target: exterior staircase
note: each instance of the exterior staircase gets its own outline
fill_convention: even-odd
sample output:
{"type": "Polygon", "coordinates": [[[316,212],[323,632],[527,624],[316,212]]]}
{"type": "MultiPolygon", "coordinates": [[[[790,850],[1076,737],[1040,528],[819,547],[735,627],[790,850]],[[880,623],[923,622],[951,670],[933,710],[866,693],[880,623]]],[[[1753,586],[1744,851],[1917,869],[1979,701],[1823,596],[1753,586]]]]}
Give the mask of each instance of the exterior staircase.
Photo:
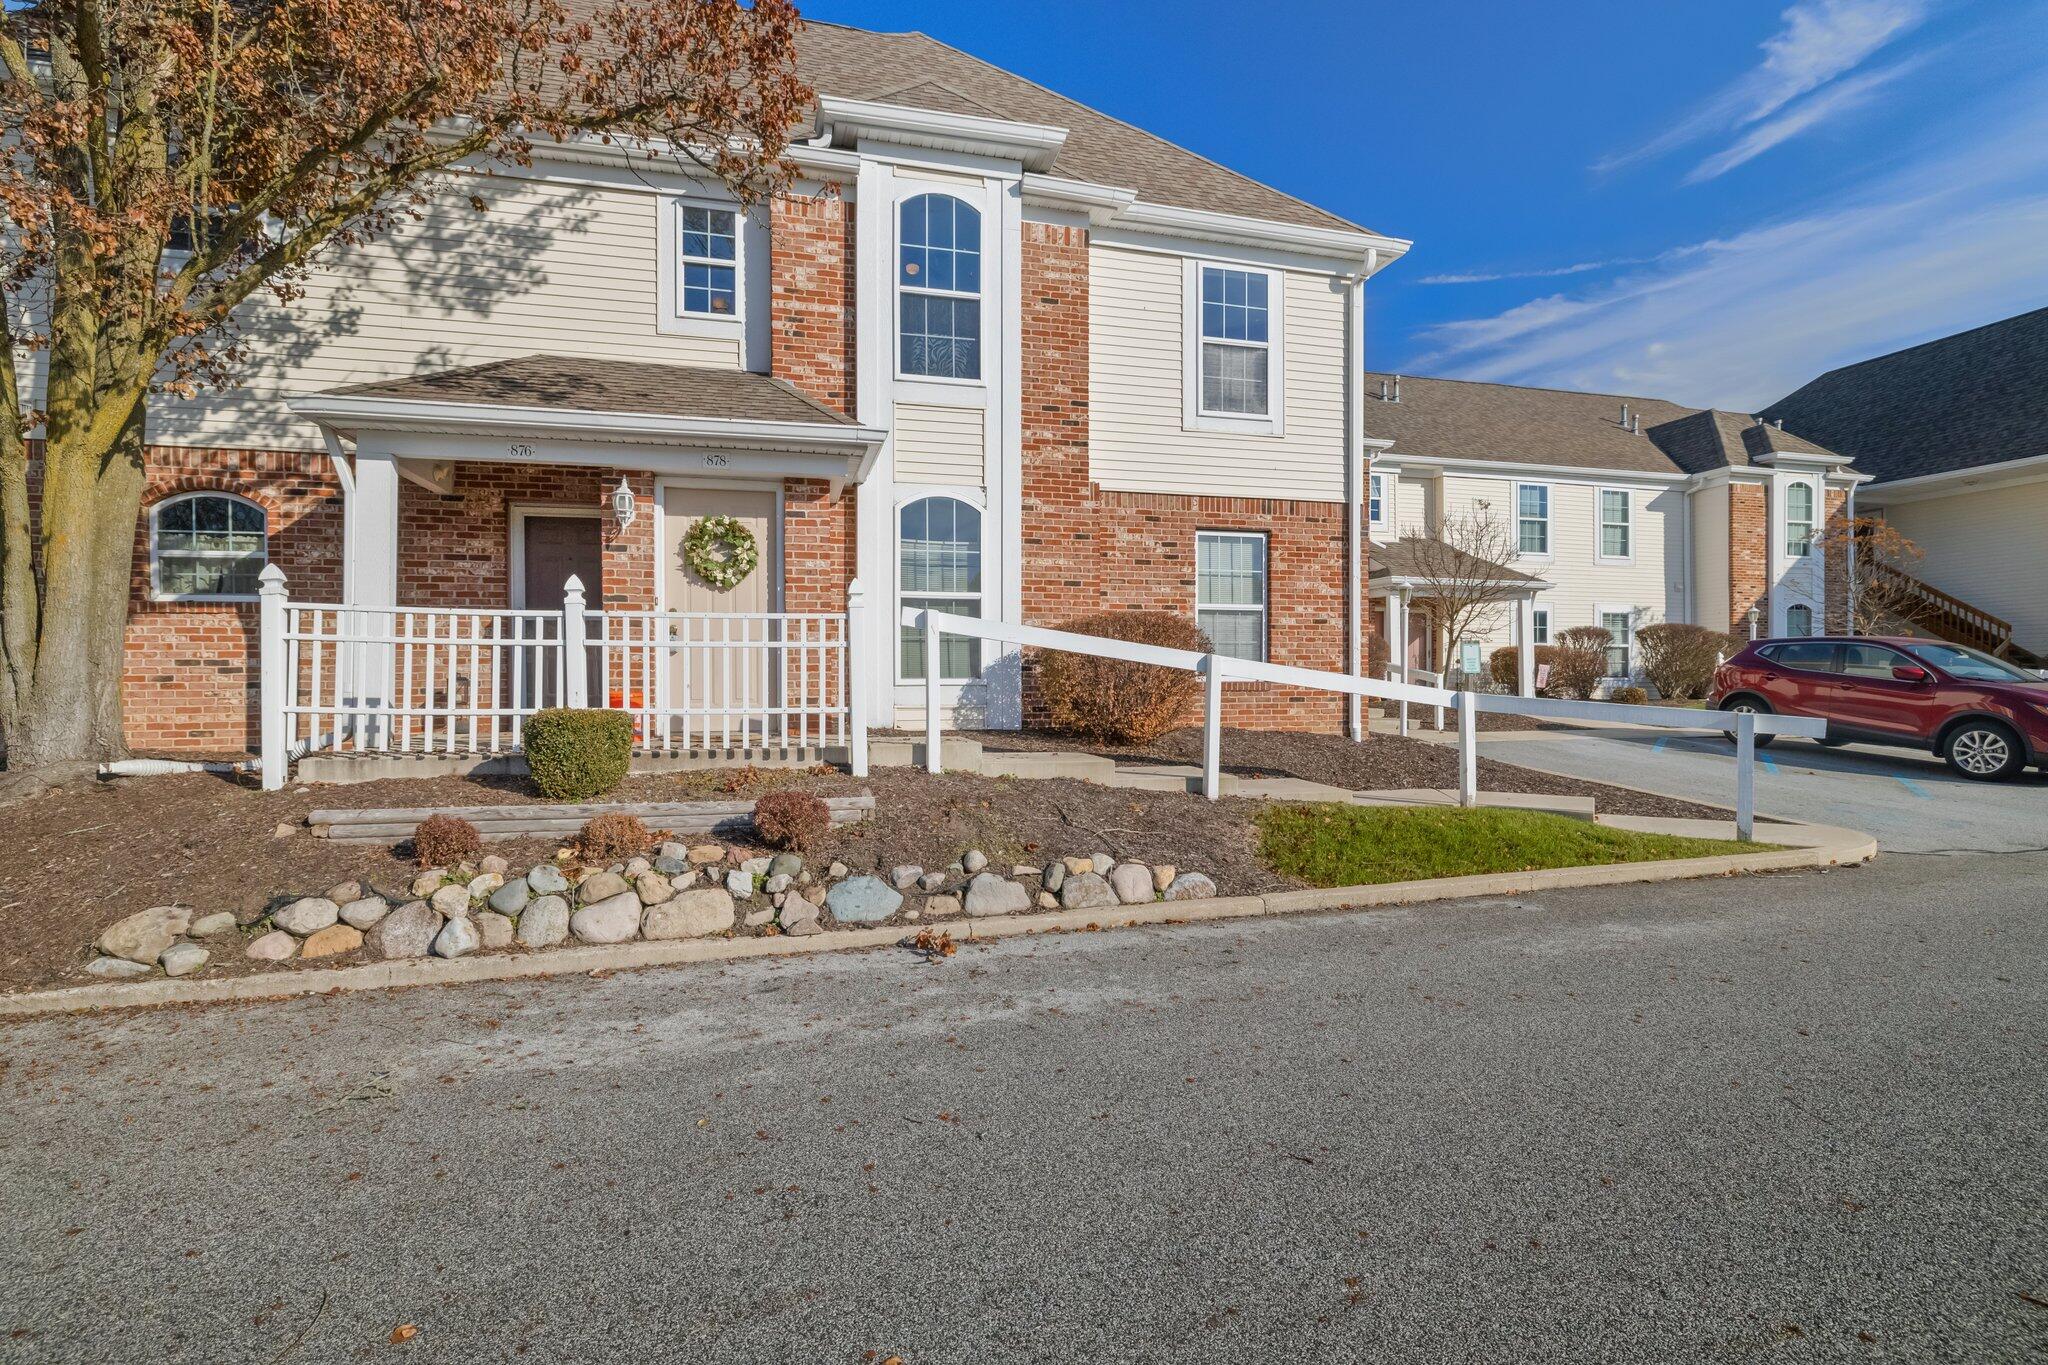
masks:
{"type": "Polygon", "coordinates": [[[1882,592],[1887,610],[1938,639],[1974,648],[2028,668],[2048,667],[2042,657],[2016,643],[2011,623],[1890,565],[1875,561],[1864,564],[1863,571],[1882,592]]]}

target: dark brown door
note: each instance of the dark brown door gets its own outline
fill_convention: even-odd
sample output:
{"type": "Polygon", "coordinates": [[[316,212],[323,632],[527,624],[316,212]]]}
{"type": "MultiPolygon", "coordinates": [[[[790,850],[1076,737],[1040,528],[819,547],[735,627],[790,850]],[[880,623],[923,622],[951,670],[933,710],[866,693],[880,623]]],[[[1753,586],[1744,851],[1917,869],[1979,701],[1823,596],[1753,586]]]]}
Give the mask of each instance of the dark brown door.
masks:
{"type": "MultiPolygon", "coordinates": [[[[601,554],[600,521],[597,517],[530,515],[524,518],[524,567],[523,598],[525,609],[561,611],[566,581],[573,575],[582,583],[587,604],[594,605],[601,601],[601,554]]],[[[599,651],[589,648],[585,662],[590,705],[605,706],[599,651]]],[[[549,682],[544,700],[551,705],[563,704],[566,699],[554,695],[554,682],[549,682]]],[[[536,704],[529,681],[524,705],[536,704]]]]}

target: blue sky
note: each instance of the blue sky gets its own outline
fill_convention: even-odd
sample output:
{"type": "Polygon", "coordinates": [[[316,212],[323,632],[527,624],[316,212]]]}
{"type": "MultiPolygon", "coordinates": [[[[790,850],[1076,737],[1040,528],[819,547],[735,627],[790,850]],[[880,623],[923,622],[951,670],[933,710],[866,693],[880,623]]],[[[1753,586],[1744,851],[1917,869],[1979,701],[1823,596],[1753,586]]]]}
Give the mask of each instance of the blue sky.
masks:
{"type": "Polygon", "coordinates": [[[1415,240],[1415,250],[1376,279],[1369,296],[1369,361],[1375,368],[1651,395],[1750,410],[1828,367],[2048,304],[2048,0],[1583,0],[1567,6],[1488,0],[1403,5],[1187,3],[980,5],[812,0],[806,15],[873,28],[922,30],[1386,234],[1415,240]]]}

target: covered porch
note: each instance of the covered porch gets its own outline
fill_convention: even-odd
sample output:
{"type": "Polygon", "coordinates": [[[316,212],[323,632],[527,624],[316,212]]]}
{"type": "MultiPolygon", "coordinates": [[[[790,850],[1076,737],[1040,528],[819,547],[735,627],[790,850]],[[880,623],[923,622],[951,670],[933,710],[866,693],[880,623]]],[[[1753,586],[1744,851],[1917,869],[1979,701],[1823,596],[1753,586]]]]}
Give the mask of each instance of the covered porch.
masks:
{"type": "Polygon", "coordinates": [[[650,755],[809,753],[849,744],[860,635],[852,494],[873,466],[883,437],[764,374],[535,356],[330,391],[295,401],[293,411],[318,423],[343,492],[345,532],[339,600],[303,600],[273,565],[262,583],[261,729],[266,782],[281,781],[287,759],[311,753],[481,759],[518,749],[524,718],[547,706],[610,706],[634,714],[637,745],[650,755]]]}
{"type": "Polygon", "coordinates": [[[1449,598],[1483,603],[1478,612],[1485,616],[1507,611],[1511,626],[1511,642],[1517,649],[1516,695],[1532,698],[1536,693],[1534,605],[1538,596],[1551,587],[1547,580],[1461,553],[1439,542],[1426,545],[1417,537],[1404,537],[1386,544],[1372,544],[1369,549],[1368,595],[1374,620],[1388,646],[1388,677],[1398,681],[1440,683],[1451,671],[1446,653],[1458,642],[1439,639],[1449,598]]]}

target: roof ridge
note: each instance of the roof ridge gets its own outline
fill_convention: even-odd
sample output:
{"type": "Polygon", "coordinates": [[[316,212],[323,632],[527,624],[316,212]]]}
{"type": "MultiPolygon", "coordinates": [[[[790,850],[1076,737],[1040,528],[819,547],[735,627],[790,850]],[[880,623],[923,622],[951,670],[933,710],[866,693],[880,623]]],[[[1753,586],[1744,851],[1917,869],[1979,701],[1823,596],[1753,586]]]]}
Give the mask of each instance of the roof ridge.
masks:
{"type": "Polygon", "coordinates": [[[1428,375],[1389,370],[1385,371],[1368,369],[1365,374],[1372,376],[1398,377],[1408,381],[1421,380],[1431,382],[1560,394],[1577,397],[1599,397],[1663,403],[1684,409],[1689,413],[1703,412],[1712,410],[1656,396],[1575,389],[1545,385],[1526,385],[1446,376],[1428,375]]]}

